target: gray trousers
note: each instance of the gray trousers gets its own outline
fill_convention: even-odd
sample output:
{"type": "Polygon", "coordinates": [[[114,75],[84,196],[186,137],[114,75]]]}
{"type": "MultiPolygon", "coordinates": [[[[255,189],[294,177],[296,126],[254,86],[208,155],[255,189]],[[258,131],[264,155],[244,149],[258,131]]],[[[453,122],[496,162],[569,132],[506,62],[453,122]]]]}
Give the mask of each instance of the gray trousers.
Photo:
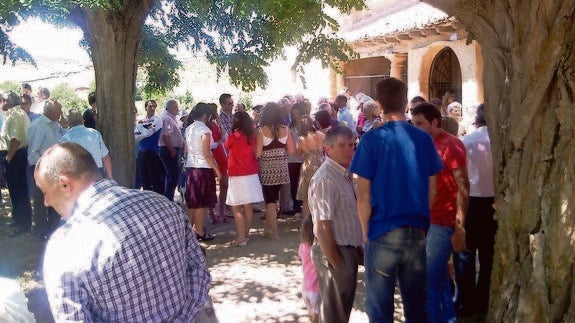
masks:
{"type": "Polygon", "coordinates": [[[348,322],[353,304],[357,282],[358,261],[359,257],[357,248],[351,247],[337,246],[342,258],[337,269],[334,269],[330,264],[318,244],[313,244],[311,253],[313,262],[317,271],[321,300],[319,322],[333,323],[344,322],[348,322]]]}

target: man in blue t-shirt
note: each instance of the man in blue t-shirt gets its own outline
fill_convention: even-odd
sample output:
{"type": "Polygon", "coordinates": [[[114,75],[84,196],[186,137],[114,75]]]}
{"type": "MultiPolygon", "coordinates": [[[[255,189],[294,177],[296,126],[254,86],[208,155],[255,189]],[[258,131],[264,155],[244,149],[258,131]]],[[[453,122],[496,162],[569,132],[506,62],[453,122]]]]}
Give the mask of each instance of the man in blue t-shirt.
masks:
{"type": "Polygon", "coordinates": [[[365,243],[366,310],[371,322],[393,321],[394,305],[393,295],[397,278],[400,286],[406,322],[425,322],[426,250],[425,237],[430,221],[430,210],[429,206],[435,195],[435,176],[443,167],[431,138],[427,133],[416,128],[406,121],[404,112],[407,101],[407,88],[405,83],[395,78],[389,78],[378,82],[376,89],[378,102],[383,110],[384,124],[362,136],[350,168],[351,172],[358,175],[358,210],[365,243]]]}

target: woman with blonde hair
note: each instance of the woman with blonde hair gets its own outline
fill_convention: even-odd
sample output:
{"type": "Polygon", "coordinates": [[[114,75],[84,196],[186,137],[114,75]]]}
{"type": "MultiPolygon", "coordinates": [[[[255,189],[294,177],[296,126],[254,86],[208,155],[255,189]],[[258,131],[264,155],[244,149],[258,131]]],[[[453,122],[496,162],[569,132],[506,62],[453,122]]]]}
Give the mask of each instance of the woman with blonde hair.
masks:
{"type": "Polygon", "coordinates": [[[379,115],[379,108],[374,100],[369,100],[363,103],[363,109],[365,120],[362,129],[362,133],[368,132],[370,130],[378,127],[382,125],[382,121],[379,115]]]}

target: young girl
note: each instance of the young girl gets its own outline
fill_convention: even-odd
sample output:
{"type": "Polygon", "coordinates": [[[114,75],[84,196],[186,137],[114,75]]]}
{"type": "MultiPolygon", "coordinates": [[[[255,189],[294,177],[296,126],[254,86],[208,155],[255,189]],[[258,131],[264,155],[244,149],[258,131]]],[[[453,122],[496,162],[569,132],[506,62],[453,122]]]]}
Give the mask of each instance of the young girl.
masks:
{"type": "Polygon", "coordinates": [[[229,175],[229,183],[226,204],[231,206],[237,229],[237,234],[236,239],[230,242],[229,246],[245,246],[248,241],[248,237],[253,217],[253,212],[252,203],[260,202],[264,200],[261,186],[258,174],[258,163],[255,156],[256,136],[252,121],[249,115],[243,111],[239,111],[234,114],[233,119],[232,132],[227,138],[225,142],[225,146],[229,153],[227,163],[227,167],[229,175]]]}
{"type": "Polygon", "coordinates": [[[312,218],[308,216],[303,218],[300,230],[301,232],[301,241],[299,245],[298,252],[302,262],[303,274],[302,296],[303,298],[311,318],[311,323],[317,323],[319,319],[319,311],[320,299],[317,273],[311,258],[311,247],[314,239],[313,230],[312,218]]]}

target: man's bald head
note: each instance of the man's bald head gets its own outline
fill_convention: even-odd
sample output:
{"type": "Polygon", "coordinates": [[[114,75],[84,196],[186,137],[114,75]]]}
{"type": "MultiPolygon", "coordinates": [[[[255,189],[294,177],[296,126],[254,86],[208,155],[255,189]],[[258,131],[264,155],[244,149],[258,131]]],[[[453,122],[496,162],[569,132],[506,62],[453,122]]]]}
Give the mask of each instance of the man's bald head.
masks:
{"type": "Polygon", "coordinates": [[[76,180],[84,180],[89,182],[101,179],[101,174],[91,154],[81,146],[72,142],[62,142],[54,145],[45,151],[37,163],[35,171],[35,177],[40,175],[44,177],[49,183],[54,184],[58,182],[59,177],[63,175],[76,180]]]}
{"type": "Polygon", "coordinates": [[[80,145],[70,142],[66,142],[56,144],[46,150],[37,163],[34,174],[35,181],[40,190],[44,193],[44,205],[53,207],[61,216],[65,220],[70,217],[75,204],[82,193],[102,177],[90,153],[80,145]]]}

